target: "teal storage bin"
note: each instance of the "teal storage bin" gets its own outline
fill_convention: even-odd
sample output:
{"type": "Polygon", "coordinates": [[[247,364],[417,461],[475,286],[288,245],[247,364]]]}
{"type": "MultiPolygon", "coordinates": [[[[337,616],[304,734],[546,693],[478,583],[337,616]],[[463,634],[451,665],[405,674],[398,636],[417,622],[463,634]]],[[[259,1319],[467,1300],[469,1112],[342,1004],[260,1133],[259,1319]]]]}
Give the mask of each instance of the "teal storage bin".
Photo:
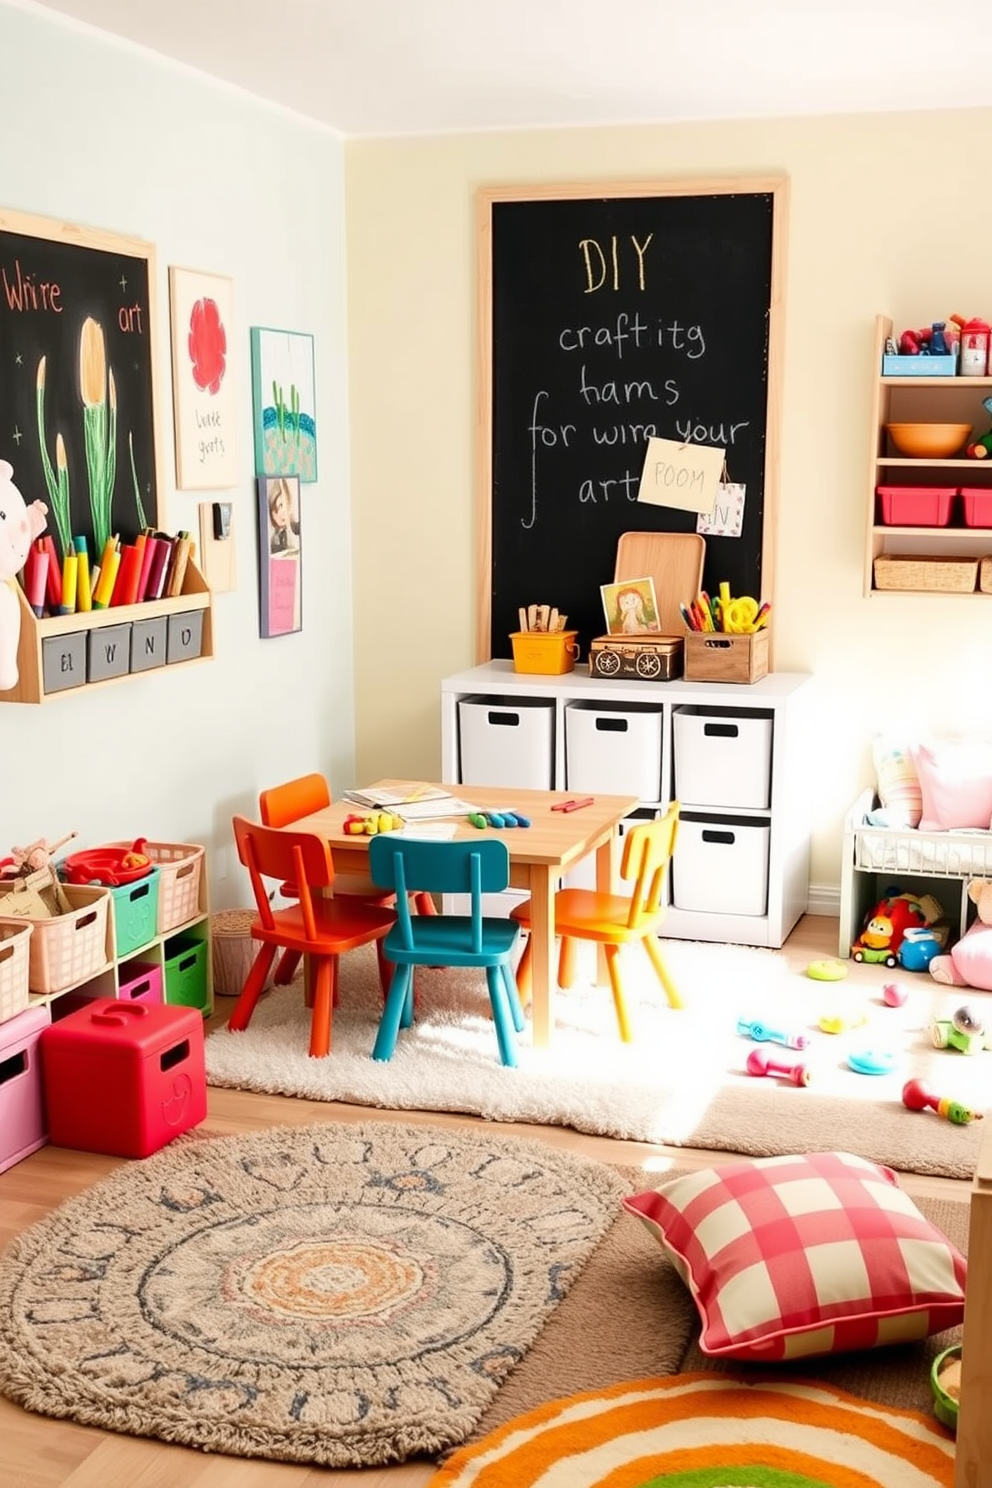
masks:
{"type": "Polygon", "coordinates": [[[113,906],[115,933],[115,954],[118,961],[135,950],[150,943],[157,935],[160,869],[155,867],[151,872],[140,879],[110,890],[113,906]]]}
{"type": "Polygon", "coordinates": [[[183,934],[165,941],[163,963],[165,1000],[167,1004],[206,1009],[208,997],[207,976],[207,941],[183,934]]]}

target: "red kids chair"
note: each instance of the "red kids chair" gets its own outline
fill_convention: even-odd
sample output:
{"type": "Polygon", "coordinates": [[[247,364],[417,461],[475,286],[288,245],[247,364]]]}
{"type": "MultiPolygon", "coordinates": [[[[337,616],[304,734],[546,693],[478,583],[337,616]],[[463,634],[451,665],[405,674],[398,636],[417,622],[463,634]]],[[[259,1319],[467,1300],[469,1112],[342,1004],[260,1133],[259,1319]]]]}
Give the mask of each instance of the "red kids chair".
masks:
{"type": "Polygon", "coordinates": [[[313,989],[310,1056],[323,1057],[330,1051],[332,1010],[336,1001],[339,955],[373,941],[380,942],[397,919],[393,910],[352,898],[326,897],[322,891],[333,887],[335,876],[329,845],[316,834],[269,827],[235,816],[232,822],[240,861],[249,872],[257,910],[249,932],[261,945],[228,1022],[229,1029],[240,1032],[248,1025],[279,948],[313,958],[313,989]],[[296,885],[298,901],[287,909],[273,910],[270,899],[271,886],[266,880],[290,880],[296,885]]]}

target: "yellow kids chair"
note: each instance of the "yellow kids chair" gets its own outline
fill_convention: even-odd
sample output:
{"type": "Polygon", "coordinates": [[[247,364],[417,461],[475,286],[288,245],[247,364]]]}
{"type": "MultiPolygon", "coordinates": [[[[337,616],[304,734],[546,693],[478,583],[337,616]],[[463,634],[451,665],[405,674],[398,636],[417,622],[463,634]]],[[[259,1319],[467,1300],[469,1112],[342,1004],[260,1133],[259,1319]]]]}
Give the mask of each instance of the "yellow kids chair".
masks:
{"type": "MultiPolygon", "coordinates": [[[[674,801],[660,818],[632,828],[625,837],[620,876],[635,885],[630,896],[573,888],[559,890],[555,897],[555,935],[561,939],[557,985],[566,989],[575,983],[577,964],[577,941],[592,941],[604,946],[621,1040],[631,1042],[632,1033],[623,986],[621,948],[632,942],[642,943],[671,1007],[683,1007],[682,1000],[669,975],[656,938],[665,915],[666,872],[675,848],[680,804],[674,801]]],[[[529,937],[517,968],[517,985],[526,1000],[531,984],[529,937]]],[[[513,909],[511,916],[523,929],[530,929],[530,900],[513,909]]]]}

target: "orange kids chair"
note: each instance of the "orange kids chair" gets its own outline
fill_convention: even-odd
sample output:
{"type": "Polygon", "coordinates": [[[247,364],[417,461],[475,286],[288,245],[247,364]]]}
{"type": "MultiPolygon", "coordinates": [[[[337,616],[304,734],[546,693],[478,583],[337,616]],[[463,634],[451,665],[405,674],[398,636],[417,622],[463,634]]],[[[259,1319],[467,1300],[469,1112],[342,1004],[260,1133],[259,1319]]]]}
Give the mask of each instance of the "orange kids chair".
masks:
{"type": "MultiPolygon", "coordinates": [[[[656,938],[665,913],[664,893],[667,869],[675,848],[680,804],[674,801],[660,818],[632,828],[625,838],[620,876],[635,885],[630,896],[580,889],[560,889],[555,897],[555,934],[561,939],[557,984],[564,989],[575,984],[578,941],[593,941],[604,947],[621,1040],[631,1042],[632,1032],[623,985],[621,948],[632,942],[642,943],[671,1007],[678,1008],[684,1004],[669,975],[656,938]]],[[[527,997],[531,983],[531,945],[529,937],[517,969],[517,984],[522,997],[527,997]]],[[[510,913],[522,928],[530,929],[530,901],[523,902],[510,913]]]]}
{"type": "Polygon", "coordinates": [[[351,898],[324,897],[321,891],[334,885],[334,870],[329,845],[315,834],[268,827],[235,815],[233,824],[239,859],[249,873],[257,911],[249,932],[261,945],[227,1024],[235,1032],[247,1028],[279,948],[311,956],[314,967],[310,1056],[323,1057],[330,1051],[332,1010],[336,1001],[339,954],[374,941],[379,943],[397,919],[393,910],[351,898]],[[268,880],[291,880],[297,888],[297,902],[284,910],[272,910],[268,880]]]}
{"type": "MultiPolygon", "coordinates": [[[[262,824],[282,828],[329,806],[332,799],[328,782],[322,773],[312,772],[259,792],[259,807],[262,824]]],[[[361,899],[373,904],[392,906],[396,896],[375,883],[369,875],[340,874],[335,877],[334,896],[361,899]]],[[[280,959],[273,979],[276,984],[286,984],[293,980],[300,957],[287,949],[280,959]]],[[[393,969],[383,959],[381,942],[377,942],[380,984],[385,998],[393,969]]],[[[417,895],[415,910],[421,914],[435,913],[436,908],[430,895],[417,895]]],[[[288,880],[279,886],[282,898],[292,899],[297,897],[294,883],[288,880]]]]}

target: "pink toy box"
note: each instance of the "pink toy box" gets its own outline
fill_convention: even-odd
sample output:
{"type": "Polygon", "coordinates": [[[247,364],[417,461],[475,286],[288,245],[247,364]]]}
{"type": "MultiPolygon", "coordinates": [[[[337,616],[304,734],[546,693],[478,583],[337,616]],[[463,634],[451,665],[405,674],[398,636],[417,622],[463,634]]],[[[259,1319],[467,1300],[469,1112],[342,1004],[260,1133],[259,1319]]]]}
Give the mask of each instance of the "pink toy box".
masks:
{"type": "Polygon", "coordinates": [[[0,1024],[0,1172],[14,1165],[46,1143],[48,1138],[44,1107],[42,1079],[38,1045],[42,1032],[51,1023],[48,1005],[27,1008],[16,1016],[0,1024]]]}
{"type": "Polygon", "coordinates": [[[60,1146],[126,1157],[146,1157],[206,1118],[206,1091],[202,1014],[193,1008],[107,998],[93,1001],[42,1031],[41,1049],[50,1142],[60,1146]]]}

